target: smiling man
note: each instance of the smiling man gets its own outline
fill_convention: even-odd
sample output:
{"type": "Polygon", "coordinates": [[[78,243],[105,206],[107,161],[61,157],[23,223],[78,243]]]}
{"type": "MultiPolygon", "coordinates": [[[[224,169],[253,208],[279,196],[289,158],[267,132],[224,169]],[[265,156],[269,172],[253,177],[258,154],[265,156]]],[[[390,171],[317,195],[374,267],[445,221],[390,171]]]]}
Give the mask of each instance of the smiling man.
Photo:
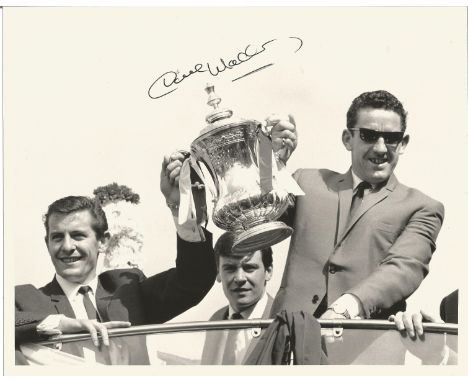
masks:
{"type": "Polygon", "coordinates": [[[406,133],[406,112],[398,99],[387,91],[380,90],[364,93],[354,99],[347,113],[347,127],[342,134],[342,142],[351,155],[351,167],[347,173],[342,174],[326,169],[300,169],[294,175],[306,195],[297,197],[294,207],[289,210],[285,219],[295,230],[292,237],[282,284],[273,304],[272,315],[283,309],[312,311],[316,317],[332,319],[361,318],[385,318],[406,307],[405,299],[415,291],[429,271],[429,263],[436,246],[435,242],[443,221],[444,211],[443,205],[415,189],[399,183],[393,172],[409,141],[409,137],[406,133]]]}
{"type": "MultiPolygon", "coordinates": [[[[53,202],[45,215],[46,245],[56,272],[52,282],[37,290],[33,285],[20,285],[15,288],[15,305],[16,311],[15,334],[17,346],[29,341],[63,333],[90,332],[95,346],[99,345],[97,333],[101,334],[104,345],[109,345],[107,329],[137,325],[162,323],[176,316],[200,302],[214,283],[216,272],[210,233],[206,232],[204,241],[188,242],[177,235],[177,252],[176,267],[148,278],[137,268],[111,270],[98,275],[96,268],[99,254],[103,251],[109,237],[106,216],[99,203],[92,199],[82,196],[69,196],[53,202]]],[[[128,357],[125,363],[134,364],[149,364],[144,338],[129,337],[127,341],[128,357]]],[[[67,350],[63,350],[91,362],[99,360],[100,353],[81,347],[72,347],[67,350]]],[[[161,189],[168,185],[169,177],[162,170],[161,177],[161,189]]]]}
{"type": "MultiPolygon", "coordinates": [[[[235,319],[268,318],[273,300],[266,292],[266,284],[271,278],[273,270],[272,249],[268,248],[250,253],[232,253],[232,246],[235,238],[233,233],[227,231],[218,240],[214,249],[218,270],[217,281],[222,283],[222,287],[229,304],[215,312],[209,320],[213,321],[235,319]]],[[[201,363],[206,365],[219,364],[242,364],[255,346],[260,331],[256,329],[247,329],[245,330],[217,331],[208,331],[204,346],[201,363]]]]}
{"type": "Polygon", "coordinates": [[[69,214],[59,213],[53,213],[48,215],[46,221],[46,227],[47,235],[45,241],[53,264],[57,274],[57,278],[68,281],[75,284],[87,284],[96,277],[96,269],[99,250],[104,243],[108,238],[108,234],[99,229],[102,225],[96,224],[97,232],[93,230],[94,218],[90,210],[79,210],[69,214]]]}

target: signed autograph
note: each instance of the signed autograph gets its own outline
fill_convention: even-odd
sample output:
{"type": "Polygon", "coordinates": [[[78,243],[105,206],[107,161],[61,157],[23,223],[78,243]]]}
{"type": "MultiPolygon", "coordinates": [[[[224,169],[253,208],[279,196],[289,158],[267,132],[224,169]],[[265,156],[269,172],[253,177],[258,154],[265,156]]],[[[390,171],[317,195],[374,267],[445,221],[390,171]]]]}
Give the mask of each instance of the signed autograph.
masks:
{"type": "MultiPolygon", "coordinates": [[[[249,44],[241,51],[235,55],[235,58],[229,59],[220,58],[218,63],[214,64],[208,62],[204,64],[200,63],[195,64],[193,68],[186,73],[181,73],[178,71],[168,71],[160,75],[151,85],[148,90],[149,97],[153,99],[158,99],[167,95],[178,89],[177,85],[181,84],[184,80],[197,73],[203,73],[207,72],[210,75],[215,77],[227,70],[230,70],[248,61],[266,51],[268,45],[278,41],[276,38],[263,43],[260,48],[256,48],[249,44]]],[[[259,67],[232,80],[235,81],[257,72],[273,65],[273,62],[259,67]]],[[[299,46],[293,53],[297,52],[302,48],[303,42],[299,37],[288,37],[299,42],[299,46]]]]}

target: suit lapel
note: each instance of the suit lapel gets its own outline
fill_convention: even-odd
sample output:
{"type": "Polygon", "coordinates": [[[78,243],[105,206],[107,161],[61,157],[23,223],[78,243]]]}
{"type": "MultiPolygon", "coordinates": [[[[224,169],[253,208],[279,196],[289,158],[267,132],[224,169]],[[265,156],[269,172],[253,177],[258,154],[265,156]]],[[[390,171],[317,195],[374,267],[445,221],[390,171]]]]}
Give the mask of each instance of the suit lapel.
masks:
{"type": "Polygon", "coordinates": [[[273,303],[273,299],[268,293],[267,296],[268,297],[266,306],[262,316],[262,319],[268,319],[270,315],[271,308],[273,303]]]}
{"type": "MultiPolygon", "coordinates": [[[[337,244],[339,244],[351,229],[362,216],[370,209],[383,200],[388,197],[390,193],[394,190],[398,183],[396,177],[392,174],[388,181],[386,185],[381,188],[380,190],[374,193],[370,193],[366,196],[361,204],[352,218],[345,227],[345,229],[337,244]]],[[[350,207],[350,202],[348,209],[348,212],[350,207]]]]}
{"type": "Polygon", "coordinates": [[[98,311],[101,316],[103,322],[105,322],[110,321],[108,309],[112,299],[113,298],[112,293],[105,289],[101,283],[100,279],[98,277],[98,282],[96,290],[96,302],[98,311]]]}
{"type": "MultiPolygon", "coordinates": [[[[211,353],[208,358],[213,361],[209,364],[216,364],[221,365],[223,360],[225,350],[229,333],[229,330],[222,330],[220,331],[212,332],[213,336],[213,341],[211,344],[211,353]]],[[[225,311],[221,314],[222,320],[228,320],[229,312],[229,306],[226,306],[225,311]]]]}
{"type": "Polygon", "coordinates": [[[50,298],[52,303],[59,314],[63,314],[68,317],[76,318],[75,314],[72,308],[68,299],[60,286],[57,281],[55,277],[45,290],[45,292],[50,298]]]}
{"type": "Polygon", "coordinates": [[[353,192],[353,182],[352,178],[351,169],[346,173],[342,175],[337,182],[338,190],[339,204],[338,233],[337,237],[335,241],[335,245],[341,242],[346,232],[346,228],[347,222],[352,200],[353,192]]]}
{"type": "MultiPolygon", "coordinates": [[[[55,277],[44,289],[44,293],[50,297],[52,303],[59,314],[63,314],[68,317],[76,318],[75,314],[68,299],[57,281],[55,277]]],[[[110,321],[108,312],[110,303],[113,297],[112,294],[103,287],[99,279],[96,292],[96,302],[98,310],[104,322],[110,321]]]]}
{"type": "MultiPolygon", "coordinates": [[[[247,330],[258,331],[259,335],[257,336],[253,336],[253,337],[248,346],[245,354],[243,358],[244,362],[249,356],[257,344],[259,340],[262,330],[259,328],[251,328],[247,330]]],[[[267,303],[264,311],[261,318],[264,319],[268,319],[270,315],[271,308],[273,303],[273,299],[268,293],[267,296],[267,303]]]]}
{"type": "Polygon", "coordinates": [[[226,306],[226,307],[223,313],[222,314],[222,320],[228,320],[229,316],[228,318],[229,314],[229,306],[226,306]]]}
{"type": "MultiPolygon", "coordinates": [[[[47,286],[43,288],[43,292],[50,297],[52,305],[54,306],[58,314],[63,314],[67,317],[76,318],[75,314],[71,305],[68,299],[57,281],[55,277],[47,286]]],[[[69,342],[71,343],[64,343],[62,346],[61,351],[83,358],[84,356],[83,347],[81,343],[69,342]]]]}

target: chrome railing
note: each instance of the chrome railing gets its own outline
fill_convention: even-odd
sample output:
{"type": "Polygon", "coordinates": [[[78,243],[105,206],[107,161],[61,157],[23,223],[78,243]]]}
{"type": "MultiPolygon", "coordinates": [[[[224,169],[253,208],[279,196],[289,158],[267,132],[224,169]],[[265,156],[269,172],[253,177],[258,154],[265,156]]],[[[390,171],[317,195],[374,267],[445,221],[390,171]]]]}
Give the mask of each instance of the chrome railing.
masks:
{"type": "MultiPolygon", "coordinates": [[[[210,330],[230,330],[253,328],[265,328],[275,320],[272,319],[253,319],[249,320],[234,320],[212,321],[198,321],[178,323],[170,323],[138,326],[126,328],[109,329],[109,337],[115,337],[156,334],[203,331],[210,330]]],[[[319,319],[318,321],[323,330],[336,328],[351,329],[390,330],[397,330],[394,323],[384,320],[331,320],[319,319]]],[[[458,335],[458,324],[423,323],[423,328],[426,333],[444,333],[458,335]]],[[[70,334],[54,337],[44,341],[36,342],[41,345],[49,345],[57,343],[65,343],[83,340],[87,340],[91,337],[89,333],[81,333],[79,334],[70,334]]]]}

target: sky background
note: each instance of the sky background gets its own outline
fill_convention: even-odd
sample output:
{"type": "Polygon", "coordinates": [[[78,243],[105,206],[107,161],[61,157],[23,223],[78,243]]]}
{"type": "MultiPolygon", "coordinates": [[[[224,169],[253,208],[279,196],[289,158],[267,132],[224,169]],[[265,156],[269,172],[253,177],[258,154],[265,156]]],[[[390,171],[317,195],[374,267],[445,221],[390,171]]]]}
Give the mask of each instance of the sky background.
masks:
{"type": "MultiPolygon", "coordinates": [[[[172,8],[44,8],[25,7],[3,9],[4,99],[4,243],[7,301],[12,298],[12,285],[27,283],[40,287],[51,280],[54,272],[44,241],[42,217],[51,201],[67,195],[91,195],[96,187],[116,182],[130,187],[142,197],[136,215],[144,237],[144,269],[147,276],[174,266],[176,235],[170,212],[159,189],[159,174],[163,155],[181,148],[187,149],[205,125],[205,117],[209,110],[204,89],[207,82],[213,82],[224,106],[233,109],[236,116],[261,120],[273,113],[294,114],[300,143],[287,165],[291,171],[303,167],[328,168],[344,173],[350,166],[350,155],[340,142],[347,109],[354,98],[364,91],[386,89],[398,97],[408,111],[409,145],[395,172],[400,182],[421,190],[445,205],[446,214],[428,276],[409,302],[437,313],[440,300],[464,282],[467,201],[466,162],[467,126],[466,103],[466,10],[462,8],[172,8]],[[219,58],[232,59],[248,45],[258,47],[272,39],[278,40],[251,60],[212,77],[209,73],[194,73],[179,84],[177,90],[160,99],[150,99],[148,89],[159,76],[168,71],[187,73],[199,63],[219,64],[219,58]],[[248,77],[231,81],[247,72],[269,63],[273,65],[248,77]],[[303,47],[294,54],[298,40],[289,37],[300,37],[303,47]]],[[[225,303],[220,284],[216,283],[206,298],[196,307],[177,317],[176,321],[204,320],[225,303]]],[[[274,246],[274,275],[268,286],[268,292],[274,296],[279,287],[289,244],[288,240],[274,246]]],[[[218,236],[220,232],[210,223],[209,228],[218,236]]]]}

